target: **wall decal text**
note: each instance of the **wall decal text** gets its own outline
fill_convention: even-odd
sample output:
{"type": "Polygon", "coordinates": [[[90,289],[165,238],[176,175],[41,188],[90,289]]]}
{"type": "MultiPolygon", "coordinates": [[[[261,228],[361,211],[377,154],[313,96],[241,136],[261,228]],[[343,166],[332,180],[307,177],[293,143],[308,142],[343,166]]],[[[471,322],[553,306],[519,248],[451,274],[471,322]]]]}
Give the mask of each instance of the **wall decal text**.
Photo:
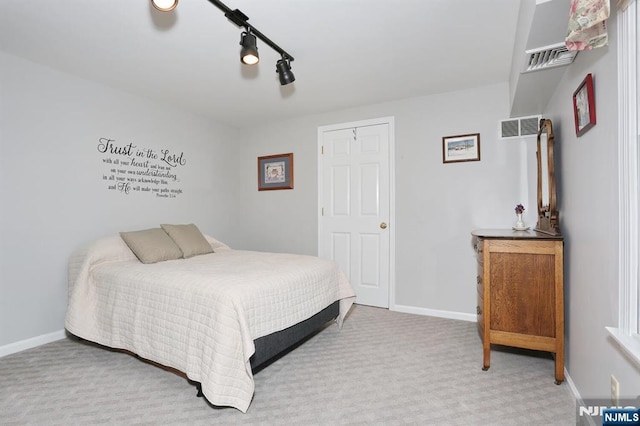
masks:
{"type": "Polygon", "coordinates": [[[103,154],[102,161],[106,168],[102,175],[102,179],[107,182],[107,189],[125,194],[140,193],[147,193],[162,198],[175,198],[183,193],[178,175],[178,169],[184,167],[187,163],[184,152],[175,152],[168,149],[155,150],[151,148],[138,146],[131,142],[127,143],[120,143],[114,139],[104,138],[98,138],[97,151],[103,154]]]}

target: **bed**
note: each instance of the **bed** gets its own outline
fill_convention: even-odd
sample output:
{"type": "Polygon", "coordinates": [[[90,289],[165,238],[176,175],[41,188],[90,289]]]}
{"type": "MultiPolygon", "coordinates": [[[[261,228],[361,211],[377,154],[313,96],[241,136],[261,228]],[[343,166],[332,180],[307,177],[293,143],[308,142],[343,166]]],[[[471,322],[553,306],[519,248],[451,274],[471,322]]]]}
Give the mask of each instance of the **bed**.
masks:
{"type": "Polygon", "coordinates": [[[197,383],[198,389],[212,405],[234,407],[243,412],[247,411],[254,394],[253,371],[265,365],[274,356],[307,337],[335,318],[339,328],[356,297],[347,279],[334,262],[312,256],[236,250],[208,235],[201,236],[209,252],[193,254],[183,250],[178,258],[145,263],[134,246],[125,241],[125,236],[115,235],[103,238],[74,253],[69,260],[69,295],[65,326],[66,330],[77,337],[109,347],[130,351],[140,357],[180,371],[190,380],[197,383]]]}

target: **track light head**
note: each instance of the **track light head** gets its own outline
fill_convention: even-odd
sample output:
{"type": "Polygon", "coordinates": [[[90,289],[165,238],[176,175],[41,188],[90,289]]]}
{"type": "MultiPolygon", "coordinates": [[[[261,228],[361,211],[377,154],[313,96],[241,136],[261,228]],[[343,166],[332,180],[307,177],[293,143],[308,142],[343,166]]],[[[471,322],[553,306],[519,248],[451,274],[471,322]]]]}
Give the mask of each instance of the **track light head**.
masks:
{"type": "Polygon", "coordinates": [[[295,82],[295,77],[291,70],[290,63],[287,58],[283,57],[283,58],[277,61],[276,67],[276,71],[279,75],[280,84],[284,86],[285,85],[295,82]]]}
{"type": "Polygon", "coordinates": [[[241,62],[248,65],[253,65],[259,63],[259,57],[257,45],[255,36],[249,32],[242,32],[241,37],[240,45],[242,46],[240,54],[241,58],[241,62]]]}
{"type": "Polygon", "coordinates": [[[160,11],[164,12],[168,12],[176,8],[179,0],[151,0],[153,7],[160,11]]]}
{"type": "MultiPolygon", "coordinates": [[[[259,63],[259,57],[257,45],[257,38],[258,38],[281,55],[281,59],[276,62],[276,71],[279,75],[280,84],[284,86],[294,82],[295,78],[290,65],[294,58],[254,27],[248,23],[249,17],[237,9],[232,10],[228,7],[220,0],[207,0],[220,9],[230,21],[239,27],[247,30],[242,32],[240,41],[241,49],[240,55],[242,64],[253,65],[259,63]]],[[[150,0],[153,7],[162,12],[167,12],[171,11],[177,7],[179,0],[150,0]]]]}

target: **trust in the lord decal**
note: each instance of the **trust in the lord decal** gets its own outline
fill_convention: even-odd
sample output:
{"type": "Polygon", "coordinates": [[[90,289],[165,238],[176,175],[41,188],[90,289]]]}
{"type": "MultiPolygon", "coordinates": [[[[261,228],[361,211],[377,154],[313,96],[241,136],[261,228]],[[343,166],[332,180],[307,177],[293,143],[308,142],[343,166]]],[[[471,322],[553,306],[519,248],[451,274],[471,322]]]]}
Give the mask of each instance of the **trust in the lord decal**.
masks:
{"type": "Polygon", "coordinates": [[[178,185],[180,181],[176,172],[187,163],[183,152],[178,153],[165,149],[157,151],[150,148],[140,147],[132,143],[118,143],[115,139],[101,138],[98,141],[97,150],[104,155],[102,160],[106,167],[106,171],[102,174],[102,179],[108,183],[108,190],[118,191],[124,194],[141,193],[155,194],[156,197],[167,198],[174,198],[184,192],[178,185]]]}

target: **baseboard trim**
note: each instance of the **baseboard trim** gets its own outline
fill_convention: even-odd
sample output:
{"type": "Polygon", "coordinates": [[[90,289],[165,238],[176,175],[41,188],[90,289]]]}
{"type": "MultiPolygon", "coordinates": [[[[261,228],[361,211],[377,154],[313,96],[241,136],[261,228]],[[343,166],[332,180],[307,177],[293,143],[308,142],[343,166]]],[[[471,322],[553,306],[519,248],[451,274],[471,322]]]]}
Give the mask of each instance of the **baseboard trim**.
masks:
{"type": "Polygon", "coordinates": [[[571,391],[575,399],[576,403],[576,425],[581,426],[596,426],[593,416],[578,416],[578,413],[581,406],[585,406],[585,403],[580,394],[575,384],[571,378],[566,368],[565,369],[565,380],[571,391]]]}
{"type": "Polygon", "coordinates": [[[47,334],[38,336],[6,345],[0,347],[0,358],[9,355],[39,346],[66,338],[66,331],[63,329],[47,334]]]}
{"type": "Polygon", "coordinates": [[[467,321],[472,322],[477,322],[477,316],[474,314],[463,313],[459,312],[429,309],[403,305],[393,305],[390,310],[404,313],[408,313],[421,315],[438,317],[452,319],[467,321]]]}

